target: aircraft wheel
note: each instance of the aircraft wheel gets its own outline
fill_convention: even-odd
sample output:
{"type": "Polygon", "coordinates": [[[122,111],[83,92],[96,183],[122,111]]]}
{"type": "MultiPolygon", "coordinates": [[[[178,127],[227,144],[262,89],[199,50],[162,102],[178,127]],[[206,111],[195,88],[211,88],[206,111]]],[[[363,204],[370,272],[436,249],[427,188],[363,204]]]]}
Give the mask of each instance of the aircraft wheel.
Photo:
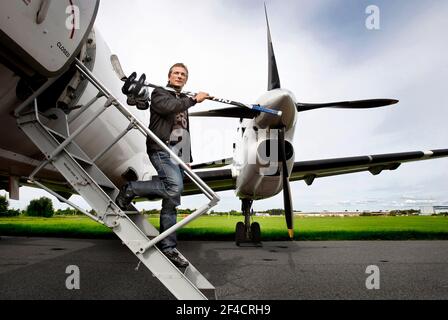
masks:
{"type": "Polygon", "coordinates": [[[260,226],[258,222],[254,222],[251,224],[251,228],[252,242],[256,243],[260,243],[261,241],[261,230],[260,226]]]}
{"type": "Polygon", "coordinates": [[[238,222],[236,225],[235,238],[235,242],[238,247],[242,241],[243,242],[245,238],[245,227],[243,222],[238,222]]]}

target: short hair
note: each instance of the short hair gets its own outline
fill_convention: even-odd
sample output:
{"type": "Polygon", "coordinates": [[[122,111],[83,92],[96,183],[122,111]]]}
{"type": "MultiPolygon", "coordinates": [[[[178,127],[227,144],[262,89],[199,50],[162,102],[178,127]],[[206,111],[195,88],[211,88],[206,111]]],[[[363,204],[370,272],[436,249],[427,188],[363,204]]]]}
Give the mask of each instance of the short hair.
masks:
{"type": "Polygon", "coordinates": [[[176,63],[169,69],[168,78],[171,76],[172,70],[173,68],[177,67],[181,67],[185,69],[186,71],[187,77],[188,79],[188,69],[184,63],[176,63]]]}

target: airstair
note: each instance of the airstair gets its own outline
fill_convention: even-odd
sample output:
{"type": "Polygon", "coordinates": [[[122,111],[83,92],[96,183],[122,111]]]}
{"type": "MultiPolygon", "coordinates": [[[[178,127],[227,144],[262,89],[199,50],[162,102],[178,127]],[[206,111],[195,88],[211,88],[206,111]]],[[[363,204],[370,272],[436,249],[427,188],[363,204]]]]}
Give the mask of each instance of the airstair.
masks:
{"type": "Polygon", "coordinates": [[[154,245],[162,239],[204,213],[217,204],[220,199],[191,169],[143,124],[127,110],[80,61],[76,60],[76,68],[98,91],[98,95],[69,117],[62,110],[54,108],[42,113],[38,109],[36,98],[56,80],[51,79],[19,106],[15,111],[18,125],[44,155],[45,159],[31,174],[28,179],[32,183],[44,189],[62,201],[82,212],[97,222],[109,227],[136,256],[161,282],[177,299],[187,300],[216,299],[215,287],[190,263],[187,268],[178,268],[154,245]],[[209,202],[172,227],[160,234],[155,227],[148,222],[144,215],[137,211],[123,211],[113,202],[120,191],[98,167],[95,162],[132,129],[136,129],[156,141],[184,170],[186,174],[208,198],[209,202]],[[98,153],[95,157],[91,158],[75,143],[75,138],[106,110],[112,107],[116,108],[129,120],[129,125],[113,142],[98,153]],[[50,189],[35,177],[37,173],[48,165],[53,165],[94,210],[96,214],[89,213],[50,189]],[[92,117],[71,133],[69,129],[69,123],[90,107],[101,97],[106,97],[107,101],[99,110],[95,111],[92,117]]]}

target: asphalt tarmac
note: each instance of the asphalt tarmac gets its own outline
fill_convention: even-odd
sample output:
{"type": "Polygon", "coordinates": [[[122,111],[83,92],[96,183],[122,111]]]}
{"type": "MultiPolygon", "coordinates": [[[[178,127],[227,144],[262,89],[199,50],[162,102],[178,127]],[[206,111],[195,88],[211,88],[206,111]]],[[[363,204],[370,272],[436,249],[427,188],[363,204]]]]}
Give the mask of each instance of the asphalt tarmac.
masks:
{"type": "MultiPolygon", "coordinates": [[[[214,286],[219,300],[230,300],[329,299],[333,300],[346,299],[448,299],[448,241],[350,241],[264,242],[262,247],[236,247],[233,242],[193,241],[179,242],[179,249],[214,286]]],[[[52,238],[0,237],[0,300],[21,299],[122,299],[155,300],[175,298],[142,264],[136,271],[138,260],[119,240],[64,239],[52,238]],[[77,266],[80,272],[79,289],[67,289],[66,280],[72,273],[66,267],[77,266]]]]}

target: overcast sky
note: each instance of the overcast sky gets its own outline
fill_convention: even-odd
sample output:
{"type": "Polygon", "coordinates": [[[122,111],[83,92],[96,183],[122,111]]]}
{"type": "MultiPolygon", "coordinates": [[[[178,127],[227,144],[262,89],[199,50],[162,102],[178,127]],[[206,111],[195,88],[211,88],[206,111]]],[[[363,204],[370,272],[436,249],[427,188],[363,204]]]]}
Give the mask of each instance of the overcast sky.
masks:
{"type": "MultiPolygon", "coordinates": [[[[296,161],[384,153],[448,148],[447,104],[448,62],[448,46],[445,33],[448,28],[448,1],[390,0],[386,1],[340,0],[295,1],[267,0],[267,4],[273,41],[282,87],[291,90],[300,102],[322,102],[378,98],[400,99],[400,104],[375,110],[320,110],[301,113],[298,120],[294,142],[296,161]],[[366,7],[376,5],[380,11],[380,30],[366,29],[366,7]]],[[[95,26],[108,43],[112,52],[118,54],[125,70],[145,72],[150,81],[157,84],[166,84],[168,67],[177,62],[185,62],[190,69],[190,77],[185,90],[204,91],[216,96],[248,103],[255,102],[267,89],[267,60],[266,27],[262,1],[159,0],[102,0],[95,26]]],[[[448,205],[448,158],[401,165],[398,170],[384,172],[379,176],[363,173],[319,179],[307,187],[304,182],[291,183],[294,209],[304,211],[409,208],[434,204],[448,205]]],[[[232,156],[232,145],[238,123],[236,119],[199,118],[191,120],[192,148],[195,163],[232,156]]],[[[232,191],[220,193],[222,200],[214,210],[240,209],[240,203],[232,191]]],[[[254,210],[283,207],[281,194],[273,198],[255,202],[254,210]]],[[[203,196],[183,197],[181,207],[197,207],[205,202],[203,196]]],[[[45,192],[30,192],[23,187],[21,203],[11,201],[12,205],[20,207],[32,196],[39,196],[45,192]]],[[[207,101],[194,109],[199,110],[223,106],[207,101]]],[[[159,208],[159,203],[137,205],[141,208],[159,208]]]]}

